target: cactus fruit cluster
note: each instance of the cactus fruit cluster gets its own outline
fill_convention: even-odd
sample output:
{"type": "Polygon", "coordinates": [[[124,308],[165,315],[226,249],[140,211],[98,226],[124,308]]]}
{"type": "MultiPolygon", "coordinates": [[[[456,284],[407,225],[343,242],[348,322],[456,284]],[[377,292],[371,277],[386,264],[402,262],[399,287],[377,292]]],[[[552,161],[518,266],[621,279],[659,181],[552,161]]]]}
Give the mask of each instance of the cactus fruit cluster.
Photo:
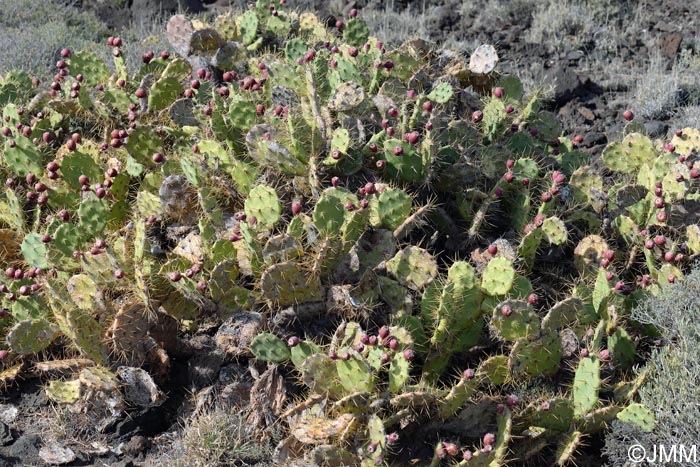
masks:
{"type": "Polygon", "coordinates": [[[642,357],[637,347],[650,330],[629,319],[630,308],[645,296],[681,280],[690,260],[700,254],[700,229],[690,212],[700,199],[700,129],[685,128],[667,142],[649,139],[630,122],[623,140],[607,145],[599,165],[562,134],[553,114],[542,109],[539,92],[525,93],[518,79],[497,73],[494,47],[480,46],[469,61],[449,50],[435,50],[418,39],[391,49],[370,34],[359,14],[330,27],[313,14],[287,11],[282,0],[260,0],[241,16],[225,14],[209,24],[175,15],[168,24],[168,36],[176,55],[145,53],[141,69],[128,73],[118,38],[109,38],[115,61],[110,67],[89,51],[67,52],[53,83],[38,84],[21,71],[0,78],[0,172],[7,183],[0,198],[2,383],[11,382],[31,361],[40,362],[62,347],[92,362],[75,380],[50,382],[47,391],[51,400],[67,404],[89,393],[112,394],[117,376],[107,368],[124,362],[166,379],[179,333],[192,331],[202,319],[219,322],[253,308],[272,318],[290,312],[303,329],[320,315],[332,316],[338,326],[331,339],[274,326],[252,339],[249,357],[283,367],[304,398],[277,415],[289,432],[278,448],[280,457],[303,457],[320,465],[398,465],[411,459],[426,459],[431,465],[494,466],[546,456],[555,465],[569,464],[586,438],[617,418],[653,430],[654,414],[634,400],[641,381],[628,372],[642,357]],[[431,442],[428,456],[414,447],[431,442]]]}

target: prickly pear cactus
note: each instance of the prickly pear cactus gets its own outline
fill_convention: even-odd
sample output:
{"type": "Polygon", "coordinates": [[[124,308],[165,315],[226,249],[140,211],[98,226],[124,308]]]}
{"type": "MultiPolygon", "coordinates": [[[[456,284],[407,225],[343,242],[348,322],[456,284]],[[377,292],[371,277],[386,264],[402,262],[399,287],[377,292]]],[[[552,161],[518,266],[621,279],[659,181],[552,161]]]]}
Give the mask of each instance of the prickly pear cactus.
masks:
{"type": "Polygon", "coordinates": [[[146,53],[138,70],[124,56],[130,48],[112,45],[109,67],[94,51],[65,51],[56,82],[34,85],[27,73],[12,72],[0,78],[0,171],[6,180],[0,199],[0,359],[0,384],[9,384],[53,353],[80,356],[101,367],[84,368],[78,379],[49,383],[48,396],[57,403],[75,403],[87,394],[118,390],[118,378],[107,369],[126,363],[167,381],[181,336],[206,333],[247,311],[270,318],[262,329],[252,325],[240,358],[271,363],[254,388],[295,387],[295,399],[278,397],[252,425],[275,423],[287,432],[277,452],[289,462],[325,465],[504,465],[516,458],[546,465],[573,463],[586,438],[617,419],[652,431],[655,415],[634,400],[642,380],[629,380],[629,372],[650,353],[636,346],[656,341],[654,329],[630,322],[633,304],[681,282],[700,250],[697,203],[700,198],[700,130],[686,127],[666,142],[628,131],[621,141],[611,141],[595,163],[564,135],[554,113],[543,110],[542,93],[525,88],[515,76],[498,74],[496,48],[484,43],[465,61],[458,52],[434,49],[416,40],[393,46],[374,36],[361,10],[350,8],[331,25],[311,12],[294,12],[279,0],[258,0],[244,12],[192,20],[177,14],[166,24],[173,55],[146,53]]]}

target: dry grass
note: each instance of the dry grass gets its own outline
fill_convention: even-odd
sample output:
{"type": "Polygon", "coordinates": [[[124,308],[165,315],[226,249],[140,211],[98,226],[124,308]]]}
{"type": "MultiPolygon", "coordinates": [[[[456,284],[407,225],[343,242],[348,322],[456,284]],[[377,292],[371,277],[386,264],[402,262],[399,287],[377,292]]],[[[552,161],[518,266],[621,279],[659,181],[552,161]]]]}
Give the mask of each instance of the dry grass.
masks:
{"type": "Polygon", "coordinates": [[[179,433],[175,435],[170,446],[163,448],[157,459],[151,463],[152,467],[225,467],[237,465],[272,465],[271,459],[277,434],[273,433],[270,440],[258,440],[250,432],[246,411],[239,408],[221,405],[216,405],[188,419],[179,433]]]}

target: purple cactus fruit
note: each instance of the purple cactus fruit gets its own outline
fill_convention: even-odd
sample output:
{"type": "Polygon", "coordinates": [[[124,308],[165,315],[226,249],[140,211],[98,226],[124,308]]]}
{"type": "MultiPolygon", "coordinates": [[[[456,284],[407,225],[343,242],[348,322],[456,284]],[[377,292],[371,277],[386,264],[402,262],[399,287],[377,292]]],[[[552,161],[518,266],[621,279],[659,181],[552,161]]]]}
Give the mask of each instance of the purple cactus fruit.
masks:
{"type": "Polygon", "coordinates": [[[497,87],[493,89],[493,95],[498,99],[500,99],[504,97],[505,93],[504,89],[501,87],[497,87]]]}
{"type": "Polygon", "coordinates": [[[447,457],[447,452],[442,443],[436,448],[435,453],[435,455],[440,459],[446,459],[447,457]]]}
{"type": "Polygon", "coordinates": [[[466,380],[472,380],[475,376],[475,370],[470,368],[466,369],[465,369],[463,373],[463,378],[466,380]]]}
{"type": "Polygon", "coordinates": [[[414,131],[409,133],[405,135],[405,139],[409,144],[414,145],[418,143],[420,139],[420,135],[419,133],[414,131]]]}
{"type": "Polygon", "coordinates": [[[295,347],[299,344],[300,340],[297,336],[292,336],[288,338],[287,343],[288,347],[293,348],[291,347],[295,347]]]}
{"type": "Polygon", "coordinates": [[[388,343],[388,347],[393,351],[395,351],[398,349],[399,345],[399,343],[397,339],[392,337],[389,341],[388,343]]]}
{"type": "Polygon", "coordinates": [[[511,306],[506,304],[502,306],[501,311],[502,316],[507,317],[511,315],[513,311],[511,306]]]}
{"type": "Polygon", "coordinates": [[[607,361],[610,360],[611,355],[609,350],[607,349],[602,349],[598,354],[598,358],[603,361],[607,361]]]}
{"type": "Polygon", "coordinates": [[[453,443],[443,443],[443,446],[448,456],[455,456],[459,453],[459,449],[457,445],[453,443]]]}
{"type": "Polygon", "coordinates": [[[495,443],[496,439],[495,435],[492,433],[486,433],[483,438],[483,444],[487,446],[491,446],[495,443]]]}

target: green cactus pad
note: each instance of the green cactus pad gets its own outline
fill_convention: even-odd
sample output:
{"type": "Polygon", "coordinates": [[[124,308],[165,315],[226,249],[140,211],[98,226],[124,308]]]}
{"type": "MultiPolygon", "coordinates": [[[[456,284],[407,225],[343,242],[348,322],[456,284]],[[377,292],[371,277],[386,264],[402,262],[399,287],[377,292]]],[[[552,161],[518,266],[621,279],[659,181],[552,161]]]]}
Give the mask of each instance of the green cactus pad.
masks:
{"type": "Polygon", "coordinates": [[[268,333],[260,333],[251,341],[250,350],[256,358],[264,361],[281,362],[288,360],[291,356],[290,351],[286,344],[283,340],[272,334],[268,333]]]}
{"type": "Polygon", "coordinates": [[[157,112],[164,109],[174,103],[183,91],[180,81],[174,77],[165,77],[156,81],[148,92],[148,110],[151,112],[157,112]]]}
{"type": "Polygon", "coordinates": [[[439,84],[428,94],[427,99],[435,102],[439,104],[444,104],[448,102],[452,97],[454,93],[453,88],[451,84],[447,82],[443,82],[439,84]]]}
{"type": "Polygon", "coordinates": [[[396,354],[392,360],[388,371],[389,379],[389,388],[391,392],[395,394],[399,392],[409,379],[410,363],[406,360],[402,354],[396,354]]]}
{"type": "Polygon", "coordinates": [[[384,170],[388,178],[395,179],[407,182],[416,182],[422,179],[423,175],[423,161],[419,152],[414,150],[414,147],[405,141],[390,138],[384,141],[384,151],[383,158],[385,162],[384,170]],[[396,156],[394,153],[395,148],[401,148],[403,154],[396,156]]]}
{"type": "Polygon", "coordinates": [[[573,421],[574,413],[574,408],[572,403],[569,399],[560,398],[546,401],[545,404],[540,404],[528,418],[528,423],[533,426],[541,427],[559,433],[565,432],[570,428],[573,421]]]}
{"type": "Polygon", "coordinates": [[[81,311],[91,311],[99,313],[106,311],[106,306],[103,294],[98,285],[91,277],[85,274],[78,274],[70,277],[66,287],[72,301],[81,311]]]}
{"type": "Polygon", "coordinates": [[[246,11],[245,13],[237,18],[236,22],[238,29],[238,37],[240,38],[244,45],[249,45],[254,42],[255,38],[256,38],[259,21],[257,14],[253,11],[246,11]]]}
{"type": "Polygon", "coordinates": [[[656,420],[653,412],[645,405],[637,403],[633,403],[617,414],[618,419],[635,425],[647,433],[652,432],[656,426],[656,420]]]}
{"type": "Polygon", "coordinates": [[[313,301],[319,301],[323,298],[321,282],[317,276],[310,276],[304,271],[300,265],[294,262],[289,261],[270,266],[262,274],[260,285],[263,298],[273,303],[283,307],[292,305],[296,303],[303,303],[313,301]]]}
{"type": "Polygon", "coordinates": [[[410,216],[412,207],[412,200],[411,196],[401,189],[389,188],[385,188],[379,196],[373,199],[370,205],[370,222],[373,227],[382,227],[394,230],[397,228],[410,216]]]}
{"type": "Polygon", "coordinates": [[[416,291],[421,290],[435,278],[437,274],[437,264],[434,258],[426,250],[412,245],[400,251],[390,260],[386,262],[387,270],[402,284],[416,291]]]}
{"type": "Polygon", "coordinates": [[[592,410],[598,402],[598,394],[601,386],[600,371],[600,362],[597,358],[591,357],[586,357],[580,359],[574,378],[572,390],[573,394],[574,412],[577,417],[581,417],[592,410]]]}
{"type": "Polygon", "coordinates": [[[686,242],[690,251],[694,254],[700,254],[700,226],[696,225],[688,225],[686,229],[685,235],[687,240],[686,242]]]}
{"type": "Polygon", "coordinates": [[[154,164],[152,157],[154,153],[163,151],[163,138],[152,128],[146,126],[142,126],[137,128],[130,134],[125,147],[130,156],[139,163],[147,167],[153,166],[154,164]]]}
{"type": "Polygon", "coordinates": [[[246,214],[249,218],[253,216],[256,218],[259,226],[266,229],[271,229],[279,220],[281,213],[281,206],[276,192],[273,188],[263,185],[258,185],[250,191],[245,202],[245,210],[246,214]]]}
{"type": "Polygon", "coordinates": [[[347,43],[356,47],[361,47],[366,43],[369,37],[369,29],[366,23],[362,20],[357,18],[353,18],[346,23],[343,34],[343,38],[347,43]]]}
{"type": "Polygon", "coordinates": [[[555,453],[556,459],[556,464],[559,466],[563,466],[568,464],[573,461],[573,458],[575,453],[581,445],[582,437],[582,433],[578,431],[574,431],[563,436],[559,442],[555,453]]]}
{"type": "Polygon", "coordinates": [[[647,137],[638,133],[631,133],[624,137],[623,141],[610,143],[603,151],[602,156],[603,161],[607,167],[614,171],[625,173],[635,173],[645,164],[652,164],[657,156],[652,141],[647,137]]]}
{"type": "Polygon", "coordinates": [[[608,347],[611,351],[614,363],[627,370],[633,366],[635,358],[635,348],[634,341],[624,328],[618,328],[612,335],[608,337],[608,347]]]}
{"type": "Polygon", "coordinates": [[[313,216],[314,225],[322,235],[339,236],[342,225],[349,214],[344,207],[348,203],[352,203],[354,206],[359,207],[359,202],[356,196],[346,190],[338,188],[328,188],[323,192],[314,209],[313,216]]]}
{"type": "Polygon", "coordinates": [[[539,332],[540,326],[539,318],[532,308],[527,302],[519,300],[507,300],[496,307],[493,312],[491,323],[500,338],[511,341],[532,338],[539,332]],[[508,316],[504,316],[503,311],[504,307],[511,307],[511,314],[508,316]]]}
{"type": "Polygon", "coordinates": [[[309,341],[300,341],[297,345],[291,348],[291,360],[295,367],[301,372],[303,364],[306,359],[312,355],[317,354],[322,352],[322,348],[313,342],[309,341]]]}
{"type": "Polygon", "coordinates": [[[375,378],[369,365],[362,359],[358,356],[351,354],[350,359],[346,361],[341,359],[336,361],[337,372],[342,386],[350,393],[361,392],[372,392],[374,388],[375,378]]]}
{"type": "Polygon", "coordinates": [[[542,321],[542,330],[560,330],[575,322],[578,314],[583,306],[583,303],[581,299],[577,297],[571,297],[556,303],[549,311],[542,321]]]}
{"type": "Polygon", "coordinates": [[[108,353],[102,338],[105,329],[91,316],[79,310],[73,309],[68,312],[66,316],[66,323],[71,332],[69,336],[78,350],[85,356],[98,364],[105,364],[108,359],[108,353]]]}
{"type": "Polygon", "coordinates": [[[684,128],[681,132],[680,136],[676,135],[672,138],[670,143],[675,147],[675,152],[682,155],[686,155],[694,150],[700,152],[700,130],[692,128],[684,128]]]}
{"type": "Polygon", "coordinates": [[[63,381],[50,381],[48,386],[45,390],[49,399],[57,403],[64,404],[71,404],[77,401],[80,397],[80,389],[81,385],[80,380],[76,379],[77,380],[63,381]]]}
{"type": "Polygon", "coordinates": [[[30,139],[22,136],[18,136],[12,140],[6,139],[4,146],[4,160],[7,165],[14,173],[24,177],[29,173],[33,173],[37,174],[42,172],[42,155],[30,139]],[[11,147],[10,141],[15,141],[15,146],[11,147]]]}
{"type": "Polygon", "coordinates": [[[74,77],[81,73],[84,78],[84,85],[88,87],[94,87],[101,83],[105,82],[109,79],[110,73],[105,63],[96,54],[85,51],[80,51],[73,53],[69,61],[71,73],[74,77]]]}
{"type": "Polygon", "coordinates": [[[296,38],[290,40],[286,42],[285,47],[285,56],[290,62],[295,63],[299,58],[303,58],[309,48],[307,44],[301,39],[296,38]]]}
{"type": "Polygon", "coordinates": [[[104,201],[99,199],[92,193],[82,201],[78,209],[78,216],[80,220],[80,226],[85,237],[92,238],[100,234],[105,227],[107,222],[107,209],[104,201]]]}
{"type": "Polygon", "coordinates": [[[336,364],[329,356],[324,353],[315,353],[304,360],[301,371],[303,383],[317,394],[328,395],[332,397],[336,397],[343,392],[343,388],[340,384],[336,364]]]}
{"type": "Polygon", "coordinates": [[[17,322],[8,332],[6,338],[7,343],[12,350],[20,355],[28,355],[37,353],[49,346],[56,336],[57,328],[51,323],[42,319],[30,319],[17,322]]]}
{"type": "Polygon", "coordinates": [[[47,253],[47,246],[41,241],[42,235],[34,232],[25,236],[21,246],[21,250],[25,260],[30,266],[38,268],[47,269],[50,267],[46,257],[47,253]]]}
{"type": "Polygon", "coordinates": [[[61,163],[61,170],[62,176],[66,183],[74,190],[80,190],[82,186],[78,180],[81,175],[86,175],[92,183],[100,180],[103,175],[103,170],[97,164],[89,154],[78,151],[66,154],[61,163]]]}
{"type": "Polygon", "coordinates": [[[507,382],[509,375],[509,360],[508,356],[502,355],[496,355],[481,361],[476,371],[476,377],[479,381],[483,381],[492,385],[497,386],[503,385],[507,382]]]}
{"type": "Polygon", "coordinates": [[[518,340],[514,345],[511,352],[510,359],[512,371],[515,375],[526,375],[530,377],[535,377],[539,375],[553,375],[559,370],[562,353],[562,348],[561,339],[556,331],[549,331],[533,341],[525,339],[518,340]]]}
{"type": "Polygon", "coordinates": [[[484,292],[491,296],[504,295],[508,293],[512,288],[515,277],[515,271],[512,263],[503,257],[496,257],[490,261],[483,272],[481,287],[484,292]]]}
{"type": "Polygon", "coordinates": [[[565,244],[568,238],[566,226],[562,220],[557,217],[550,217],[545,219],[542,226],[542,230],[550,244],[559,245],[565,244]]]}

